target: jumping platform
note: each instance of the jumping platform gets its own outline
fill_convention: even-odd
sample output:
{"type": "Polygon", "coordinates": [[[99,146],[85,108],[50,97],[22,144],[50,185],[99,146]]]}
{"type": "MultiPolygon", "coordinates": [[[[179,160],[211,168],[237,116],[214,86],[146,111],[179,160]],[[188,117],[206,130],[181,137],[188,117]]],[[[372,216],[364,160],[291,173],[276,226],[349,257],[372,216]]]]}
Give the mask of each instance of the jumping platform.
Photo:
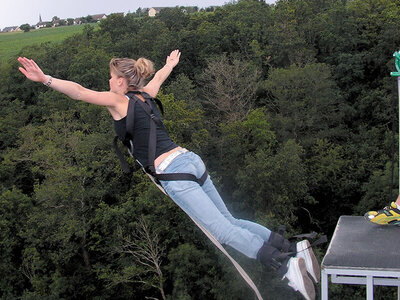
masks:
{"type": "Polygon", "coordinates": [[[366,290],[367,300],[373,300],[374,285],[391,286],[397,286],[400,291],[400,226],[382,226],[376,225],[365,220],[364,217],[356,216],[341,216],[338,222],[333,236],[326,254],[321,265],[321,296],[322,300],[328,300],[329,293],[328,288],[330,275],[331,283],[341,284],[366,285],[366,290]]]}

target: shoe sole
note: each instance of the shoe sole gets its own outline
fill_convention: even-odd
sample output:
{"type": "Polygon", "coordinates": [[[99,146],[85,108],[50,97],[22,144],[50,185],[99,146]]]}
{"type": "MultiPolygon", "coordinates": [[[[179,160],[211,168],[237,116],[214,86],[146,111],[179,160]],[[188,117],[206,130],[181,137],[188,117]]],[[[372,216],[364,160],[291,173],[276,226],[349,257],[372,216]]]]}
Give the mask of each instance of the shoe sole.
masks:
{"type": "Polygon", "coordinates": [[[304,287],[306,295],[303,292],[302,295],[308,300],[314,300],[315,298],[315,290],[314,285],[312,281],[309,277],[307,272],[305,260],[303,258],[299,258],[297,264],[298,262],[298,269],[301,273],[299,275],[297,271],[296,274],[299,279],[301,276],[304,287]]]}
{"type": "Polygon", "coordinates": [[[302,241],[297,243],[297,252],[302,254],[300,254],[299,258],[300,257],[304,258],[306,266],[308,266],[307,270],[317,284],[320,280],[320,266],[318,261],[314,253],[308,240],[304,240],[302,241]]]}

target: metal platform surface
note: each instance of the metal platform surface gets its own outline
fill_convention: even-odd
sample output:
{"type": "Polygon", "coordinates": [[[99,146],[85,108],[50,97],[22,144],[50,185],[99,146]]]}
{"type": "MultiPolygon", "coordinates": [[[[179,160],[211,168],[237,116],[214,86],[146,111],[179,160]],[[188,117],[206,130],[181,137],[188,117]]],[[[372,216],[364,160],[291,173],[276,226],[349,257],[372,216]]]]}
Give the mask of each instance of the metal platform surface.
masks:
{"type": "Polygon", "coordinates": [[[338,222],[333,236],[326,254],[321,265],[321,296],[323,300],[328,300],[328,277],[331,276],[331,283],[352,284],[359,284],[366,285],[367,289],[367,300],[373,299],[373,285],[400,286],[400,227],[396,226],[382,226],[376,225],[367,221],[361,216],[341,216],[338,222]]]}

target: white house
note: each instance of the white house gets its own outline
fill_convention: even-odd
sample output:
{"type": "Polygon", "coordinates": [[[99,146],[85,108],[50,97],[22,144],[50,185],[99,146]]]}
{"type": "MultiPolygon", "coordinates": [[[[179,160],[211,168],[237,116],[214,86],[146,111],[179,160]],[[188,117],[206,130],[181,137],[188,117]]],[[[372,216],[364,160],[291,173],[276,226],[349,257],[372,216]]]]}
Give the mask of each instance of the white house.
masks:
{"type": "Polygon", "coordinates": [[[157,14],[164,8],[166,7],[153,7],[148,10],[148,15],[149,17],[153,17],[157,14]]]}
{"type": "Polygon", "coordinates": [[[5,27],[1,32],[9,32],[20,31],[22,30],[18,27],[20,26],[13,26],[9,27],[5,27]]]}
{"type": "Polygon", "coordinates": [[[94,21],[99,22],[102,20],[107,18],[106,14],[98,14],[90,16],[92,17],[94,21]]]}
{"type": "Polygon", "coordinates": [[[35,29],[45,28],[49,22],[40,22],[35,25],[35,29]]]}

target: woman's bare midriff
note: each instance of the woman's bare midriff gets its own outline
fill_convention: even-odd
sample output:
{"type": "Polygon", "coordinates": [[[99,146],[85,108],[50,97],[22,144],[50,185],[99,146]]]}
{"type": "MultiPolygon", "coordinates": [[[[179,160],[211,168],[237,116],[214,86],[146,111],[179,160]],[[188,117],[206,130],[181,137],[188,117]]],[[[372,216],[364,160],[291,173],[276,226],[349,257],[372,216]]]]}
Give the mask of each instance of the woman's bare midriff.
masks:
{"type": "Polygon", "coordinates": [[[167,157],[171,154],[178,150],[183,149],[183,148],[179,146],[171,150],[160,155],[160,156],[155,159],[154,163],[155,167],[159,167],[157,166],[167,157]]]}

